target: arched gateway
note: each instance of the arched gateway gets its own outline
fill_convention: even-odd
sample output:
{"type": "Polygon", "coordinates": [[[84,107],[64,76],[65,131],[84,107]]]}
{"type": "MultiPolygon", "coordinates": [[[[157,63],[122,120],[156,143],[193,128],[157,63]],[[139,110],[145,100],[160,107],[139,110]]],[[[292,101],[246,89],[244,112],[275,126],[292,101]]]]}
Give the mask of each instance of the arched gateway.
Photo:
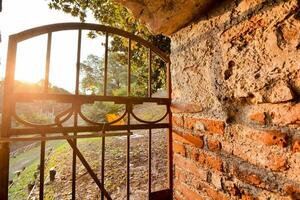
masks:
{"type": "MultiPolygon", "coordinates": [[[[170,58],[157,48],[146,41],[130,33],[114,28],[100,25],[80,23],[63,23],[39,27],[24,31],[9,37],[9,42],[5,83],[1,134],[0,139],[0,200],[8,199],[9,169],[9,147],[11,142],[18,141],[41,141],[39,193],[40,199],[43,199],[44,193],[44,184],[45,144],[50,140],[66,140],[73,150],[72,179],[72,199],[75,199],[76,193],[76,157],[79,159],[101,191],[101,199],[112,199],[103,184],[105,174],[104,169],[104,165],[101,165],[101,179],[99,179],[83,155],[77,147],[76,143],[76,139],[81,138],[102,137],[102,154],[105,155],[105,137],[114,136],[126,136],[127,153],[127,199],[130,199],[130,151],[131,131],[140,129],[147,130],[149,134],[148,157],[148,164],[149,184],[148,193],[149,199],[172,199],[172,161],[170,97],[170,58]],[[49,77],[51,50],[52,34],[58,31],[66,31],[69,30],[78,31],[77,47],[76,73],[75,94],[54,94],[49,92],[49,77]],[[26,91],[14,91],[16,57],[17,51],[18,43],[40,35],[47,35],[47,41],[44,82],[43,89],[41,92],[30,93],[26,91]],[[104,33],[105,41],[104,68],[103,95],[92,95],[80,94],[79,90],[80,68],[80,58],[82,34],[83,30],[97,31],[104,33]],[[108,64],[108,54],[109,38],[111,34],[125,38],[128,42],[127,63],[127,96],[112,96],[107,94],[108,80],[107,76],[108,64]],[[168,128],[168,182],[169,189],[152,193],[151,184],[151,129],[168,128]],[[32,102],[30,101],[51,101],[67,103],[71,105],[68,109],[56,114],[55,119],[51,124],[38,124],[29,122],[21,118],[16,111],[16,103],[32,102]],[[132,54],[131,45],[132,41],[138,43],[148,50],[148,80],[147,87],[148,93],[146,97],[135,97],[131,95],[131,64],[132,54]],[[85,116],[81,109],[84,104],[89,104],[96,102],[111,102],[124,105],[125,109],[124,114],[115,119],[108,122],[97,122],[92,120],[85,116]],[[151,82],[151,77],[152,53],[161,58],[167,67],[166,74],[167,98],[152,98],[151,82]],[[166,113],[162,118],[152,121],[147,121],[138,117],[133,111],[133,106],[139,104],[147,103],[148,102],[166,106],[166,113]],[[72,125],[64,126],[64,123],[72,117],[72,125]],[[83,125],[78,123],[79,116],[87,124],[83,125]],[[130,118],[133,118],[140,123],[132,124],[130,118]],[[22,126],[13,126],[13,120],[22,126]],[[127,123],[119,123],[122,120],[127,123]]],[[[105,156],[103,156],[101,162],[105,163],[105,156]]]]}

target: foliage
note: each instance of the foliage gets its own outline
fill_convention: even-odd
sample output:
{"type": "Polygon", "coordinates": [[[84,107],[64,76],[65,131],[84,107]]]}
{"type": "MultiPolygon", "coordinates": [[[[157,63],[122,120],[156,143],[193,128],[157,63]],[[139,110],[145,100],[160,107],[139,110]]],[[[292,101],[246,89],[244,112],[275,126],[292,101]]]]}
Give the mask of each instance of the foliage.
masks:
{"type": "Polygon", "coordinates": [[[125,111],[125,106],[112,103],[113,102],[96,102],[93,104],[88,104],[83,106],[82,108],[82,112],[90,119],[96,122],[107,122],[106,115],[109,114],[117,114],[121,112],[122,110],[125,111]]]}
{"type": "MultiPolygon", "coordinates": [[[[89,55],[86,60],[81,63],[81,73],[82,77],[81,82],[81,92],[85,94],[98,95],[104,95],[104,58],[100,58],[94,55],[89,55]]],[[[127,79],[127,69],[120,63],[121,58],[117,58],[122,54],[112,53],[109,58],[109,67],[107,73],[107,95],[118,96],[122,96],[127,95],[126,91],[127,79]]],[[[124,106],[114,104],[110,102],[96,102],[93,104],[87,104],[82,107],[83,113],[90,119],[94,121],[101,122],[106,122],[106,115],[120,112],[124,106]]]]}
{"type": "Polygon", "coordinates": [[[38,160],[36,160],[36,161],[26,168],[24,169],[26,170],[22,171],[20,177],[15,176],[13,180],[14,184],[9,189],[9,199],[26,199],[28,195],[27,185],[30,183],[33,184],[35,183],[35,179],[34,174],[36,173],[38,164],[38,160]]]}
{"type": "MultiPolygon", "coordinates": [[[[48,0],[50,9],[62,10],[63,12],[71,14],[72,16],[79,17],[82,22],[86,21],[87,14],[92,14],[97,21],[101,24],[118,28],[132,33],[139,36],[152,43],[152,44],[168,54],[170,53],[170,40],[168,37],[161,35],[152,35],[146,27],[138,22],[126,8],[116,3],[112,0],[48,0]]],[[[133,95],[146,96],[148,76],[147,78],[148,68],[148,50],[144,49],[140,44],[137,43],[132,45],[132,69],[134,76],[132,79],[132,89],[133,95]]],[[[166,80],[165,82],[166,74],[166,65],[162,60],[155,58],[153,59],[152,76],[153,80],[152,92],[156,92],[159,88],[165,88],[166,80]]],[[[114,58],[119,60],[114,64],[121,64],[125,66],[127,62],[123,55],[128,49],[128,39],[110,35],[113,39],[110,43],[110,51],[115,52],[122,55],[114,54],[114,58]]],[[[91,91],[96,93],[104,89],[97,84],[92,86],[91,91]]],[[[90,33],[90,37],[96,37],[97,33],[90,33]]]]}

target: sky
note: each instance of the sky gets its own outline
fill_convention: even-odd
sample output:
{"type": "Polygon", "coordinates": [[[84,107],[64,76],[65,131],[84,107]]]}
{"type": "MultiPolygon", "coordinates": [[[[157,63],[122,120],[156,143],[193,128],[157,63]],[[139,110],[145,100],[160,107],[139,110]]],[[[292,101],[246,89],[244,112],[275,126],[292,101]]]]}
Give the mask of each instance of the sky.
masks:
{"type": "MultiPolygon", "coordinates": [[[[48,24],[68,22],[79,22],[79,19],[76,18],[62,12],[63,11],[50,10],[47,5],[50,0],[3,0],[3,8],[0,14],[0,28],[2,40],[0,44],[0,77],[3,78],[5,74],[6,57],[7,51],[8,36],[28,29],[48,24]]],[[[49,79],[51,84],[65,89],[73,93],[75,89],[75,75],[78,31],[62,31],[53,33],[52,40],[50,66],[50,75],[49,79]]],[[[15,79],[34,83],[44,78],[46,57],[47,35],[42,35],[19,43],[17,47],[17,53],[15,79]]],[[[96,39],[89,39],[87,36],[88,31],[83,31],[82,42],[81,61],[84,61],[89,54],[103,56],[104,52],[104,48],[103,46],[104,40],[103,36],[96,39]]],[[[93,17],[89,16],[87,19],[87,23],[96,23],[93,17]]]]}

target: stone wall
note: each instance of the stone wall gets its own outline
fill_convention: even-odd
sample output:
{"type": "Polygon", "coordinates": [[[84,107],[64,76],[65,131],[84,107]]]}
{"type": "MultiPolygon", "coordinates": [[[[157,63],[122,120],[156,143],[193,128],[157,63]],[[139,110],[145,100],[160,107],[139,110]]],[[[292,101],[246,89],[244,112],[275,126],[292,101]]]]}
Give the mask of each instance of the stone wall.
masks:
{"type": "Polygon", "coordinates": [[[147,26],[153,33],[158,34],[164,33],[165,34],[170,34],[176,31],[191,21],[195,17],[213,4],[215,0],[160,0],[114,0],[117,2],[127,7],[132,13],[136,19],[139,19],[139,21],[147,26]]]}
{"type": "Polygon", "coordinates": [[[299,2],[295,0],[281,1],[277,0],[236,0],[234,1],[225,1],[195,22],[172,35],[172,78],[174,159],[175,170],[174,185],[174,199],[182,200],[213,199],[274,199],[278,200],[295,199],[300,199],[300,70],[300,21],[299,2]]]}

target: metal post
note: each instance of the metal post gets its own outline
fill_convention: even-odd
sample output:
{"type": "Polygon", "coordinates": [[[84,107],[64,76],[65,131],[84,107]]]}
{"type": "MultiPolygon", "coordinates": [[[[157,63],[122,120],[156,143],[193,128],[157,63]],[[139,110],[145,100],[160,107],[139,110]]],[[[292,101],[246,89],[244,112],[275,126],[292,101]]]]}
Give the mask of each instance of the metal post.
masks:
{"type": "MultiPolygon", "coordinates": [[[[6,72],[4,90],[2,118],[2,125],[1,129],[0,138],[6,139],[9,138],[9,131],[11,127],[11,105],[12,93],[14,85],[14,78],[15,64],[16,52],[17,46],[14,37],[9,38],[6,72]]],[[[9,143],[2,143],[0,146],[0,200],[8,200],[8,193],[9,173],[9,155],[10,151],[9,147],[9,143]]]]}

